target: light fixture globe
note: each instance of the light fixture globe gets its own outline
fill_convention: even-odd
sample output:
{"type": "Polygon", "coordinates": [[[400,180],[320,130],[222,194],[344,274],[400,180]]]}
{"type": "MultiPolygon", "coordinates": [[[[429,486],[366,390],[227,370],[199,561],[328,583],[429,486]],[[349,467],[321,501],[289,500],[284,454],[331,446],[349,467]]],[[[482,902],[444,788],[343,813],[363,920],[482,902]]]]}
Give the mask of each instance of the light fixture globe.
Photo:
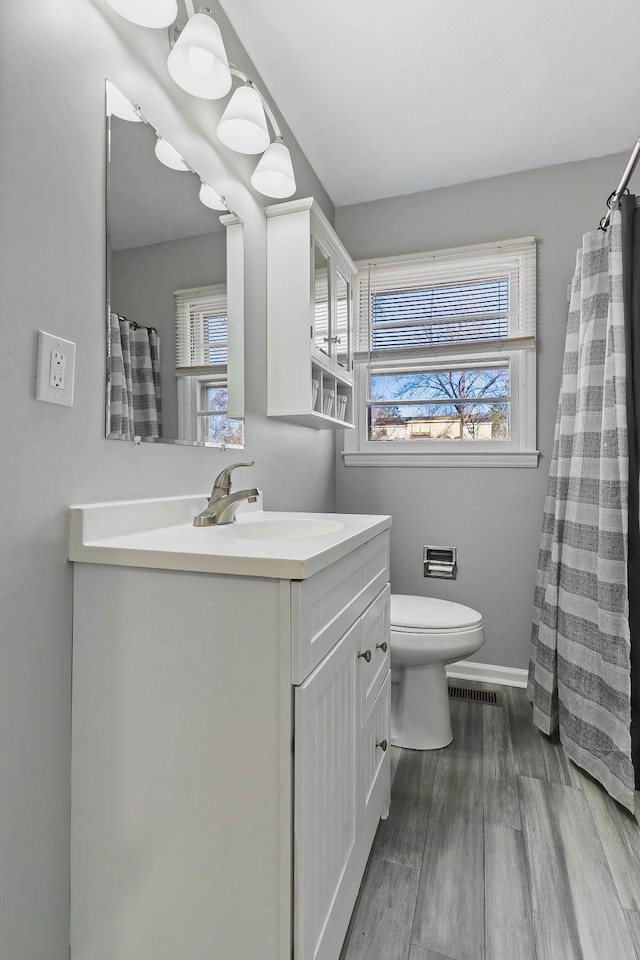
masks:
{"type": "Polygon", "coordinates": [[[108,80],[106,82],[106,107],[108,116],[115,116],[123,120],[130,122],[142,122],[142,118],[137,108],[122,94],[123,93],[108,80]]]}
{"type": "Polygon", "coordinates": [[[232,79],[224,44],[219,26],[208,13],[200,12],[190,18],[177,40],[168,57],[167,66],[172,79],[185,91],[195,96],[205,99],[221,99],[231,90],[232,79]]]}
{"type": "Polygon", "coordinates": [[[169,27],[176,19],[178,12],[178,5],[177,0],[107,0],[108,4],[120,15],[128,21],[141,26],[159,29],[169,27]]]}
{"type": "Polygon", "coordinates": [[[258,163],[251,178],[251,184],[257,191],[265,196],[277,199],[282,199],[290,196],[295,193],[296,185],[290,153],[281,138],[277,138],[267,149],[258,163]]]}
{"type": "Polygon", "coordinates": [[[188,171],[189,167],[182,158],[174,147],[162,137],[158,136],[155,147],[155,153],[157,158],[162,164],[171,169],[179,171],[188,171]]]}
{"type": "Polygon", "coordinates": [[[255,154],[264,152],[271,142],[261,95],[250,83],[235,90],[227,106],[217,127],[218,136],[222,143],[236,152],[244,154],[255,154]]]}
{"type": "Polygon", "coordinates": [[[210,185],[203,181],[202,180],[199,195],[199,199],[204,205],[214,210],[227,211],[228,209],[225,203],[221,197],[210,185]]]}

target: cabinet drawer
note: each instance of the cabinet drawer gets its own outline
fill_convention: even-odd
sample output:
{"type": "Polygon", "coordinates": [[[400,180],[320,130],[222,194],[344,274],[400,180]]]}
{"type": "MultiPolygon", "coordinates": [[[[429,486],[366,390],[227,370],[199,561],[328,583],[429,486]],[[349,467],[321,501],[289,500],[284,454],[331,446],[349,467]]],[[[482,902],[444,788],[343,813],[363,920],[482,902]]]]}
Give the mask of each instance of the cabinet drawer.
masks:
{"type": "Polygon", "coordinates": [[[389,532],[385,531],[309,579],[291,582],[291,628],[294,639],[291,652],[291,682],[295,685],[300,684],[373,601],[389,580],[389,532]]]}
{"type": "Polygon", "coordinates": [[[358,674],[360,723],[364,725],[386,676],[390,668],[390,585],[387,585],[362,616],[359,640],[358,674]],[[366,654],[371,655],[368,661],[366,654]]]}
{"type": "Polygon", "coordinates": [[[361,732],[358,785],[359,785],[359,808],[365,811],[364,829],[366,832],[368,820],[373,817],[376,822],[389,802],[390,790],[390,758],[389,747],[391,675],[388,671],[373,707],[361,732]]]}

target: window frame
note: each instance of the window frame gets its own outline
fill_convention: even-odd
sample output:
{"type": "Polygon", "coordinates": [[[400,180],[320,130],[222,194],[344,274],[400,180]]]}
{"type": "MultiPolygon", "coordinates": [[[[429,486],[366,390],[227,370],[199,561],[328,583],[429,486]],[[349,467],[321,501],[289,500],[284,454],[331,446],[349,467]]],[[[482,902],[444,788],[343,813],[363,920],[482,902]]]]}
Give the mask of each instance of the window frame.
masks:
{"type": "MultiPolygon", "coordinates": [[[[440,259],[447,267],[457,261],[461,264],[484,257],[495,259],[502,251],[511,258],[519,248],[532,250],[519,278],[518,330],[509,331],[509,338],[491,343],[483,350],[481,341],[473,341],[467,351],[463,343],[414,350],[403,359],[396,350],[392,360],[377,360],[376,372],[407,372],[452,369],[495,363],[502,365],[507,360],[510,372],[510,435],[508,440],[458,440],[452,439],[368,440],[368,388],[371,353],[365,358],[360,350],[354,371],[354,401],[355,431],[345,431],[343,457],[345,466],[410,466],[537,467],[539,455],[536,445],[536,355],[535,336],[526,337],[522,345],[508,342],[522,333],[523,314],[535,335],[535,239],[527,238],[399,257],[380,258],[374,262],[386,265],[406,265],[408,261],[440,259]]],[[[372,261],[358,261],[359,282],[363,282],[363,273],[372,261]]]]}
{"type": "MultiPolygon", "coordinates": [[[[224,441],[217,442],[203,439],[200,435],[200,424],[208,415],[201,409],[201,397],[203,386],[214,383],[217,388],[224,388],[228,390],[226,372],[220,366],[217,373],[213,372],[216,368],[212,367],[212,372],[187,376],[183,375],[176,377],[178,402],[179,436],[190,442],[205,446],[235,449],[244,449],[244,418],[230,417],[227,409],[225,413],[227,419],[242,421],[242,443],[235,444],[224,441]]],[[[222,411],[214,411],[210,416],[220,416],[222,411]]]]}
{"type": "MultiPolygon", "coordinates": [[[[226,283],[174,290],[175,310],[175,368],[178,414],[178,434],[181,442],[210,447],[243,449],[245,442],[245,418],[229,412],[231,402],[229,394],[230,334],[228,287],[226,283]],[[227,419],[242,421],[242,443],[229,443],[223,440],[215,441],[201,438],[201,425],[208,415],[202,409],[202,388],[207,382],[227,390],[227,419]],[[204,337],[204,330],[208,318],[223,322],[225,339],[209,343],[204,337]],[[204,362],[210,349],[223,354],[216,362],[204,362]]],[[[211,416],[221,415],[213,412],[211,416]]]]}

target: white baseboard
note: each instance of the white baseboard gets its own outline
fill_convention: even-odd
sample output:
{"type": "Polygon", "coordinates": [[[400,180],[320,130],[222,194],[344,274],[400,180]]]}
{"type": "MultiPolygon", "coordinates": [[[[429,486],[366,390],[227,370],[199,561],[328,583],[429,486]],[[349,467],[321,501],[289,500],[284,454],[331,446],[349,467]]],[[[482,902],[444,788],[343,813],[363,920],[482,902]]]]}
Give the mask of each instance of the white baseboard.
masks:
{"type": "Polygon", "coordinates": [[[446,673],[448,677],[459,679],[482,681],[517,687],[526,688],[527,684],[528,670],[519,668],[511,668],[472,661],[460,661],[446,666],[446,673]]]}

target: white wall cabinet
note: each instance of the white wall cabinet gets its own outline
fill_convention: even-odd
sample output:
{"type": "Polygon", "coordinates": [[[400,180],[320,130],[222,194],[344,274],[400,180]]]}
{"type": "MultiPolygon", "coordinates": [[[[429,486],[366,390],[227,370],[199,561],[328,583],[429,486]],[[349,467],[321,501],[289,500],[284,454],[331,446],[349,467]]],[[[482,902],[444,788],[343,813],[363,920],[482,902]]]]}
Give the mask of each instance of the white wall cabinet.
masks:
{"type": "Polygon", "coordinates": [[[220,958],[227,960],[337,960],[379,819],[388,810],[390,789],[388,741],[389,697],[389,533],[378,534],[304,581],[76,562],[74,574],[74,659],[72,745],[72,960],[160,960],[220,958]]]}
{"type": "Polygon", "coordinates": [[[325,216],[312,197],[266,207],[267,229],[268,414],[320,429],[353,427],[353,283],[356,267],[325,216]]]}

